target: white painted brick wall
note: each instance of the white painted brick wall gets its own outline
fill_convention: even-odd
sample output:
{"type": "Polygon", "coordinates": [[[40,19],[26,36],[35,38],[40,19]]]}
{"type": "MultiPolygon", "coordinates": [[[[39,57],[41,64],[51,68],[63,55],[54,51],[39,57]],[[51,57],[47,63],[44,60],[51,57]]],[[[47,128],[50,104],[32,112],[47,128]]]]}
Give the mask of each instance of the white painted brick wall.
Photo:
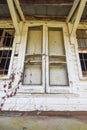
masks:
{"type": "MultiPolygon", "coordinates": [[[[75,87],[76,88],[76,92],[71,94],[70,93],[62,94],[30,94],[26,91],[23,92],[23,88],[20,87],[20,90],[16,93],[18,94],[14,96],[6,99],[5,103],[2,109],[5,110],[12,110],[17,111],[15,110],[22,111],[31,111],[35,110],[52,111],[68,111],[66,110],[73,111],[86,111],[87,109],[87,80],[83,81],[79,79],[79,75],[77,59],[75,51],[76,51],[74,45],[70,45],[69,44],[70,48],[69,52],[67,56],[70,56],[71,60],[69,60],[68,64],[73,64],[73,67],[75,68],[70,68],[71,74],[72,74],[72,70],[74,70],[73,75],[73,81],[75,82],[75,86],[73,86],[73,88],[75,87]]],[[[18,65],[20,65],[21,67],[21,62],[20,62],[23,57],[21,57],[20,53],[24,53],[21,51],[19,51],[25,49],[24,48],[24,45],[22,47],[23,47],[21,50],[21,44],[25,44],[26,43],[20,43],[20,44],[16,44],[15,49],[15,53],[19,55],[17,57],[13,57],[13,61],[12,66],[13,64],[13,70],[19,67],[20,68],[18,65]]],[[[3,84],[8,81],[6,80],[0,80],[0,98],[6,94],[3,91],[3,84]]],[[[25,31],[26,33],[26,28],[25,31]]],[[[23,33],[25,34],[24,31],[23,33]]],[[[70,76],[72,77],[72,75],[70,76]]]]}

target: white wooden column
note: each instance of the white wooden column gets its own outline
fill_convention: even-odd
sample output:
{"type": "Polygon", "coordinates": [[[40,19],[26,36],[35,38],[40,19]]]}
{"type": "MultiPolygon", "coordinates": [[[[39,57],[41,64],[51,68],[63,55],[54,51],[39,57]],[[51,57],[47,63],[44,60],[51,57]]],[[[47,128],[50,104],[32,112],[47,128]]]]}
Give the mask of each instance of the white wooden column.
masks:
{"type": "Polygon", "coordinates": [[[72,17],[72,16],[76,9],[80,1],[81,0],[74,0],[73,5],[71,9],[67,18],[66,21],[68,23],[72,17]]]}
{"type": "Polygon", "coordinates": [[[69,28],[69,32],[71,37],[75,33],[83,13],[87,0],[74,0],[74,2],[72,7],[71,9],[70,12],[67,18],[66,21],[68,23],[68,27],[72,27],[72,28],[69,28]],[[71,24],[71,26],[69,26],[71,24]],[[78,8],[77,7],[78,7],[78,8]],[[76,9],[77,8],[77,9],[76,9]]]}
{"type": "Polygon", "coordinates": [[[14,0],[14,2],[18,11],[22,21],[25,22],[25,18],[22,10],[20,4],[19,0],[14,0]]]}
{"type": "Polygon", "coordinates": [[[80,4],[79,5],[77,13],[75,19],[71,33],[71,35],[75,32],[77,28],[81,18],[83,12],[86,4],[87,0],[81,0],[80,4]]]}
{"type": "Polygon", "coordinates": [[[17,34],[20,34],[20,30],[18,20],[16,11],[14,5],[13,0],[7,0],[8,5],[10,13],[12,18],[13,24],[15,28],[17,34]]]}

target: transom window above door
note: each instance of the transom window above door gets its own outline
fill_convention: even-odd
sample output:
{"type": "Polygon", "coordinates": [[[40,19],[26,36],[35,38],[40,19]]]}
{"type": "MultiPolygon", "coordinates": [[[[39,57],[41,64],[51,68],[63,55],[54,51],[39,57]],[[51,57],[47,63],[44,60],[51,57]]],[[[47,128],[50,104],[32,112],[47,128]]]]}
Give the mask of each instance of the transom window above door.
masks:
{"type": "Polygon", "coordinates": [[[69,86],[68,81],[67,65],[66,61],[65,44],[64,46],[63,32],[62,28],[55,27],[39,26],[33,26],[28,28],[27,42],[25,55],[24,68],[24,76],[23,85],[27,85],[28,86],[32,89],[37,88],[37,87],[43,89],[43,92],[49,92],[51,89],[60,87],[69,86]]]}

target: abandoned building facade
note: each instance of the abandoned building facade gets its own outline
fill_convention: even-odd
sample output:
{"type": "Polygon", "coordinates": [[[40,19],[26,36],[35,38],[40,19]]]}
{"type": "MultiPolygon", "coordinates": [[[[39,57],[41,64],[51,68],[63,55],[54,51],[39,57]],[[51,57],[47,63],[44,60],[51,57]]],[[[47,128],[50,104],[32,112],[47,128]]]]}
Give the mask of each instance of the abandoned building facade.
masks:
{"type": "Polygon", "coordinates": [[[3,111],[64,111],[87,111],[87,6],[86,4],[87,0],[55,0],[49,1],[41,0],[34,0],[30,1],[22,0],[1,0],[0,3],[0,64],[0,109],[3,111]]]}

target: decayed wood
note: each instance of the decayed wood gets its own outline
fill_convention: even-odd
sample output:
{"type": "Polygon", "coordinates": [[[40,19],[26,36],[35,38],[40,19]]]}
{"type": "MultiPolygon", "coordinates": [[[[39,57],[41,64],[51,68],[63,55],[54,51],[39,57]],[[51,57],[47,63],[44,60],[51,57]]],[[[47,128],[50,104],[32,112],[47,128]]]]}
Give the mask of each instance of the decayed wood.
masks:
{"type": "Polygon", "coordinates": [[[44,56],[57,57],[61,57],[62,58],[66,56],[64,55],[52,55],[40,54],[25,54],[25,57],[29,57],[33,56],[31,57],[35,56],[33,57],[38,56],[44,56]]]}
{"type": "Polygon", "coordinates": [[[42,56],[42,54],[25,54],[25,57],[33,57],[42,56]]]}
{"type": "Polygon", "coordinates": [[[37,64],[42,63],[42,61],[36,60],[28,60],[24,61],[25,64],[29,64],[33,63],[33,64],[37,63],[39,63],[37,64]]]}

